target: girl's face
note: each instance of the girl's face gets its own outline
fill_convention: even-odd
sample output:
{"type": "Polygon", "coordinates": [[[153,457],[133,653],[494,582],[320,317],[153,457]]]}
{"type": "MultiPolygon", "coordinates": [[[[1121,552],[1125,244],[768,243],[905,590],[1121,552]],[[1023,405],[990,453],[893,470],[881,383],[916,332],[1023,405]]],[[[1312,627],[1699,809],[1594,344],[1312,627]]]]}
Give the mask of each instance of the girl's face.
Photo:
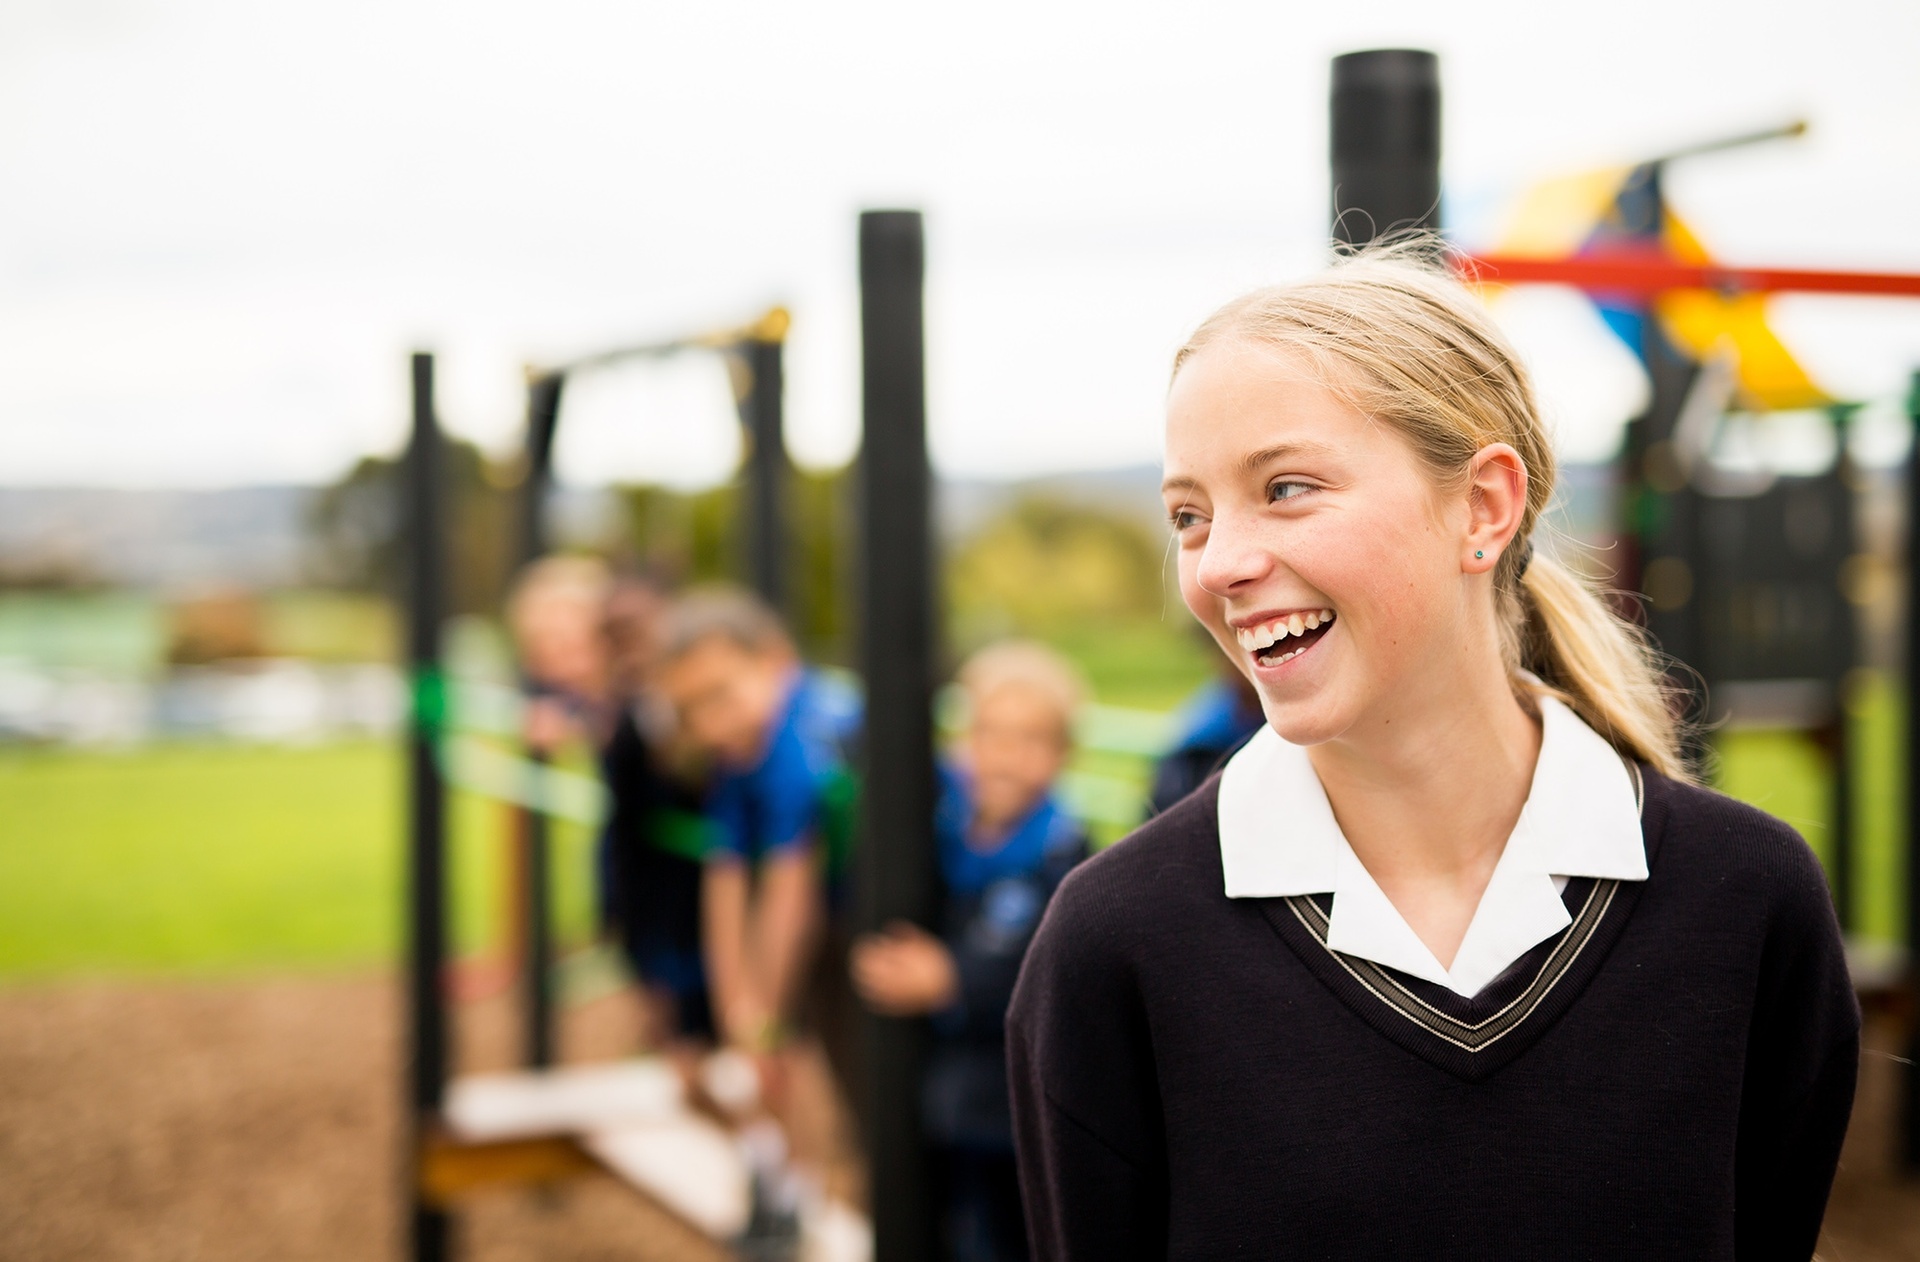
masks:
{"type": "Polygon", "coordinates": [[[1287,741],[1308,746],[1390,723],[1406,706],[1441,695],[1467,664],[1470,644],[1488,633],[1476,624],[1466,573],[1491,567],[1468,560],[1477,544],[1468,495],[1444,496],[1405,440],[1389,426],[1372,421],[1321,383],[1305,360],[1234,338],[1208,345],[1183,364],[1169,395],[1163,496],[1177,538],[1181,591],[1189,608],[1258,690],[1268,723],[1287,741]]]}

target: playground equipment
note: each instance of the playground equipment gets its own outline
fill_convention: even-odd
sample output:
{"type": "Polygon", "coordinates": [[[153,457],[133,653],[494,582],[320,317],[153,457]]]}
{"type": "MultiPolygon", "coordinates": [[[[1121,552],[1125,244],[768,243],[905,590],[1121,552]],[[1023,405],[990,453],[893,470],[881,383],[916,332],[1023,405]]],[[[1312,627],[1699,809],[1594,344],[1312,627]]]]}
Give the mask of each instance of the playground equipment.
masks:
{"type": "MultiPolygon", "coordinates": [[[[534,1075],[455,1087],[462,1105],[450,1112],[447,992],[445,753],[449,697],[438,644],[446,608],[442,444],[434,403],[432,356],[412,357],[413,421],[405,468],[407,651],[414,698],[409,726],[408,1133],[403,1163],[412,1257],[424,1262],[449,1256],[449,1208],[463,1194],[486,1185],[552,1181],[599,1169],[621,1174],[698,1226],[720,1233],[735,1219],[687,1194],[688,1165],[660,1158],[657,1142],[587,1128],[578,1105],[578,1082],[554,1079],[545,810],[522,814],[526,1057],[534,1075]],[[505,1130],[472,1120],[504,1107],[523,1121],[505,1130]]],[[[932,864],[934,639],[932,535],[926,441],[922,299],[925,246],[918,212],[882,211],[862,215],[860,233],[865,403],[859,514],[861,659],[869,699],[857,902],[863,927],[902,917],[930,922],[936,892],[932,864]]],[[[742,330],[604,352],[530,375],[525,496],[518,549],[523,560],[539,556],[547,546],[543,512],[564,387],[571,375],[615,362],[705,350],[731,357],[750,443],[748,570],[761,593],[778,606],[786,593],[782,514],[786,466],[780,397],[786,313],[776,311],[742,330]]],[[[868,1087],[862,1102],[873,1176],[876,1253],[882,1260],[926,1257],[933,1231],[917,1116],[924,1033],[915,1022],[872,1016],[866,1036],[868,1087]]],[[[630,1074],[608,1091],[649,1096],[653,1124],[676,1126],[692,1152],[718,1152],[699,1112],[653,1078],[649,1087],[630,1074]]]]}
{"type": "MultiPolygon", "coordinates": [[[[547,503],[552,482],[552,461],[565,385],[579,374],[638,360],[657,360],[695,352],[718,353],[727,359],[747,440],[746,571],[753,587],[776,609],[784,608],[786,592],[785,511],[788,466],[784,437],[782,349],[791,318],[777,306],[748,326],[686,338],[614,348],[553,367],[530,368],[517,562],[525,566],[548,552],[547,503]]],[[[515,921],[525,993],[525,1061],[536,1069],[553,1064],[554,999],[548,818],[544,812],[523,807],[517,813],[516,873],[510,887],[520,896],[515,921]]],[[[532,750],[528,758],[541,765],[546,755],[532,750]]]]}
{"type": "MultiPolygon", "coordinates": [[[[1535,190],[1515,238],[1496,253],[1455,259],[1463,279],[1492,284],[1553,283],[1582,289],[1645,366],[1652,388],[1647,411],[1630,422],[1623,459],[1621,516],[1629,546],[1620,583],[1644,595],[1648,626],[1663,649],[1693,671],[1676,677],[1692,694],[1698,719],[1755,718],[1812,732],[1831,760],[1835,784],[1830,878],[1842,927],[1854,927],[1854,804],[1845,693],[1856,661],[1854,611],[1845,576],[1859,567],[1846,431],[1859,404],[1830,398],[1815,385],[1765,323],[1765,296],[1785,291],[1920,297],[1920,276],[1728,266],[1716,263],[1666,203],[1666,168],[1687,157],[1801,134],[1804,122],[1680,149],[1631,166],[1551,182],[1535,190]],[[1834,431],[1835,460],[1824,472],[1802,476],[1736,477],[1714,468],[1710,451],[1715,431],[1731,409],[1822,409],[1834,431]]],[[[1347,244],[1396,228],[1436,223],[1439,155],[1437,62],[1428,54],[1386,49],[1336,58],[1332,98],[1335,234],[1347,244]]],[[[1920,858],[1920,739],[1907,736],[1906,953],[1903,973],[1855,968],[1864,999],[1896,998],[1910,1028],[1902,1125],[1905,1161],[1920,1169],[1920,858]]],[[[1920,623],[1912,598],[1920,588],[1920,441],[1914,442],[1908,472],[1906,713],[1920,715],[1920,623]]],[[[1915,434],[1920,436],[1920,375],[1907,404],[1915,434]]]]}

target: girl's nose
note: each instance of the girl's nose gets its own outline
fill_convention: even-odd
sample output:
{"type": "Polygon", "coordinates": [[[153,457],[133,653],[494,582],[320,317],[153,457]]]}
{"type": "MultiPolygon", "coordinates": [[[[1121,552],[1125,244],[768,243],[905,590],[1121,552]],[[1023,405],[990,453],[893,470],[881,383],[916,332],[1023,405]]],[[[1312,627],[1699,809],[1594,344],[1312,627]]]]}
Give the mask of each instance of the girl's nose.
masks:
{"type": "Polygon", "coordinates": [[[1236,528],[1230,519],[1222,517],[1215,520],[1210,529],[1196,570],[1196,580],[1203,589],[1217,597],[1226,597],[1235,593],[1238,588],[1265,578],[1272,572],[1276,561],[1273,555],[1261,546],[1252,532],[1236,528]]]}

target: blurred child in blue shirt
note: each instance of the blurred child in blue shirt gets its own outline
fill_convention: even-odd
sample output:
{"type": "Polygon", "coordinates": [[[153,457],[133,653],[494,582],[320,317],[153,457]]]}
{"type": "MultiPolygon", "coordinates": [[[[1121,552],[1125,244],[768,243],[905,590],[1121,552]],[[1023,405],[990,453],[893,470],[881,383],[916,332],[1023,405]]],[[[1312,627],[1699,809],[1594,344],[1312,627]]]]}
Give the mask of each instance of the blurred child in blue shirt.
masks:
{"type": "Polygon", "coordinates": [[[1177,713],[1175,742],[1156,764],[1150,796],[1150,814],[1159,814],[1200,786],[1266,722],[1252,684],[1223,656],[1218,659],[1219,675],[1196,692],[1177,713]]]}
{"type": "MultiPolygon", "coordinates": [[[[687,593],[674,608],[664,649],[663,690],[676,712],[681,736],[711,759],[712,778],[705,806],[711,837],[701,880],[701,922],[707,979],[720,1032],[729,1044],[770,1052],[782,1044],[799,1012],[828,922],[829,892],[837,885],[852,791],[847,756],[860,711],[850,692],[805,669],[776,614],[753,595],[731,588],[711,588],[687,593]]],[[[822,1031],[834,1056],[833,1031],[822,1031]]]]}
{"type": "Polygon", "coordinates": [[[904,921],[856,942],[851,959],[855,988],[870,1007],[889,1016],[929,1015],[937,1041],[923,1091],[924,1124],[943,1161],[942,1228],[955,1262],[1004,1262],[1029,1256],[1014,1161],[1005,1061],[1005,1015],[1024,954],[1050,898],[1069,869],[1088,853],[1086,834],[1053,795],[1071,748],[1072,725],[1083,691],[1074,669],[1049,650],[1034,643],[1002,642],[974,655],[958,676],[969,707],[959,766],[942,768],[942,795],[936,810],[935,833],[946,898],[937,936],[904,921]]]}

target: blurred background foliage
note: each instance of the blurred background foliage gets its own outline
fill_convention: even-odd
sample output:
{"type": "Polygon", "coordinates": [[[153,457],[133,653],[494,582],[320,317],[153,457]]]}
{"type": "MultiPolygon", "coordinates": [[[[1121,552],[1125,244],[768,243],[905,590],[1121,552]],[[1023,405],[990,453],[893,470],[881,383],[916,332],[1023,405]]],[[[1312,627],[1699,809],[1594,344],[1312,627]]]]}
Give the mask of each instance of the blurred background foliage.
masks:
{"type": "MultiPolygon", "coordinates": [[[[368,455],[313,500],[309,515],[311,542],[309,565],[315,580],[323,586],[384,595],[396,590],[399,579],[397,457],[368,455]]],[[[450,601],[455,613],[489,614],[498,610],[510,578],[519,475],[512,463],[494,460],[469,440],[448,439],[446,477],[451,501],[448,533],[450,601]]]]}
{"type": "Polygon", "coordinates": [[[1111,626],[1160,620],[1168,597],[1161,570],[1166,541],[1155,538],[1138,520],[1027,492],[970,537],[957,542],[947,569],[946,592],[957,637],[968,644],[1005,634],[1046,637],[1076,630],[1091,622],[1111,626]]]}

